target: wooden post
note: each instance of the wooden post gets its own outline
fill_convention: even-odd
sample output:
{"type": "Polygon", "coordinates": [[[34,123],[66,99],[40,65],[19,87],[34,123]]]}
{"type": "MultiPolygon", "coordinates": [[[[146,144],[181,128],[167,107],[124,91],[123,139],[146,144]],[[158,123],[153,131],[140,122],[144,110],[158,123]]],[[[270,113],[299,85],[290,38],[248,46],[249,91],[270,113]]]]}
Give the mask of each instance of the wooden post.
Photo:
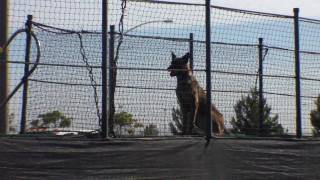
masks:
{"type": "MultiPolygon", "coordinates": [[[[0,103],[4,101],[6,99],[8,91],[8,69],[7,62],[6,62],[8,58],[6,50],[1,49],[0,52],[0,103]]],[[[8,1],[6,0],[1,0],[0,3],[0,47],[3,47],[7,40],[8,26],[8,17],[7,19],[8,13],[8,1]]],[[[0,109],[0,134],[6,134],[8,130],[8,109],[7,105],[0,109]]]]}

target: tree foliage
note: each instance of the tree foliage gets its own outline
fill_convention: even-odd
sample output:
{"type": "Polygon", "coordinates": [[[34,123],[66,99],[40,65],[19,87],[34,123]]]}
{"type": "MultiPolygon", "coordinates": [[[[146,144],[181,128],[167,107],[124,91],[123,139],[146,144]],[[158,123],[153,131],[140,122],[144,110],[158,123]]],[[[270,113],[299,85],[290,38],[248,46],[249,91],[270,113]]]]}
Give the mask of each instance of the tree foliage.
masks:
{"type": "Polygon", "coordinates": [[[181,134],[183,127],[183,116],[182,112],[180,108],[172,108],[172,120],[174,121],[169,123],[170,130],[173,135],[177,135],[181,134]]]}
{"type": "Polygon", "coordinates": [[[258,92],[253,89],[250,94],[244,97],[244,96],[238,101],[234,107],[235,112],[236,116],[232,118],[231,123],[233,127],[233,131],[236,133],[242,133],[248,135],[256,135],[260,133],[263,135],[282,135],[284,132],[283,127],[278,122],[278,115],[271,117],[271,107],[267,106],[266,99],[263,99],[263,128],[260,132],[259,125],[259,99],[258,92]]]}
{"type": "Polygon", "coordinates": [[[119,135],[121,135],[124,127],[125,128],[126,128],[127,133],[130,135],[134,135],[135,133],[135,129],[138,128],[143,127],[143,124],[136,122],[138,121],[134,119],[132,114],[124,111],[122,111],[118,113],[115,113],[114,118],[114,125],[118,127],[118,131],[117,131],[119,135]]]}
{"type": "Polygon", "coordinates": [[[159,134],[159,130],[158,130],[156,125],[152,124],[151,124],[147,126],[146,126],[144,130],[144,135],[147,136],[158,136],[159,134]]]}
{"type": "Polygon", "coordinates": [[[31,124],[32,128],[38,128],[42,127],[47,128],[63,128],[70,127],[71,125],[72,118],[68,117],[67,117],[62,113],[58,111],[53,111],[47,113],[41,114],[37,117],[41,119],[39,119],[31,121],[30,126],[31,124]]]}
{"type": "Polygon", "coordinates": [[[311,123],[313,127],[313,134],[315,135],[319,135],[320,133],[320,94],[317,98],[316,102],[315,100],[316,109],[312,110],[310,114],[310,117],[311,123]]]}

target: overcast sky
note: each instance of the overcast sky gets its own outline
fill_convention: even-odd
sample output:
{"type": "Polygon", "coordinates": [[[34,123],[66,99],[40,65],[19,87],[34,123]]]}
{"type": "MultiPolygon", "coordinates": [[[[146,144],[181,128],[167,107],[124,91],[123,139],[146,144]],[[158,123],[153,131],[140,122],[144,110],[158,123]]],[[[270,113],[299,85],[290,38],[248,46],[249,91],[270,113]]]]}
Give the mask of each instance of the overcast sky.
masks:
{"type": "MultiPolygon", "coordinates": [[[[320,0],[211,0],[211,4],[213,5],[222,6],[233,8],[258,11],[280,14],[288,15],[292,15],[292,9],[296,7],[300,8],[300,15],[303,17],[320,19],[320,0]]],[[[170,1],[190,2],[199,3],[203,1],[204,3],[204,0],[172,0],[170,1]]]]}

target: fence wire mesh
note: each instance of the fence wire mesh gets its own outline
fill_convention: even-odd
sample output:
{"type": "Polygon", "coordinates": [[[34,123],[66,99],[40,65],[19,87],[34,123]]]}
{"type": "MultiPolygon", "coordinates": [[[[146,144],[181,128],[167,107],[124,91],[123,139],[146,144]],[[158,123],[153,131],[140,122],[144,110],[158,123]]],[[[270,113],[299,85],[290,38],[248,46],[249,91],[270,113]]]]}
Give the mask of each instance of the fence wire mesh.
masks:
{"type": "MultiPolygon", "coordinates": [[[[41,59],[42,64],[30,78],[29,94],[27,114],[27,130],[33,127],[30,123],[40,119],[39,115],[56,111],[63,113],[68,118],[72,118],[71,126],[68,128],[62,128],[59,130],[89,131],[96,130],[99,126],[99,122],[96,112],[94,100],[94,95],[89,74],[81,53],[79,34],[82,35],[83,46],[90,66],[95,66],[93,72],[97,81],[101,80],[101,70],[100,66],[101,62],[101,34],[80,33],[83,30],[94,32],[101,31],[101,22],[102,16],[101,5],[102,1],[98,0],[84,0],[52,1],[32,0],[28,1],[10,0],[8,12],[9,26],[9,35],[18,29],[23,28],[28,14],[33,15],[33,21],[68,30],[74,30],[74,33],[50,28],[46,30],[35,27],[33,30],[39,38],[41,45],[42,54],[41,59]]],[[[13,90],[23,75],[25,50],[25,35],[20,35],[10,44],[8,70],[9,68],[9,93],[13,90]]],[[[20,127],[22,88],[20,89],[9,102],[9,133],[19,133],[20,127]]],[[[34,44],[30,53],[35,54],[34,44]]],[[[30,59],[34,62],[35,59],[33,55],[30,59]]],[[[98,86],[97,93],[102,89],[98,86]]],[[[50,131],[56,129],[51,127],[50,131]]]]}
{"type": "MultiPolygon", "coordinates": [[[[271,47],[282,47],[278,48],[268,48],[269,52],[266,56],[264,63],[265,72],[264,93],[268,103],[272,108],[272,115],[279,114],[279,122],[287,133],[295,133],[294,78],[294,46],[293,21],[292,17],[279,15],[244,11],[212,6],[212,36],[214,42],[212,46],[212,92],[213,102],[222,112],[226,120],[226,128],[231,128],[231,120],[235,115],[234,105],[243,97],[247,95],[252,89],[257,87],[258,55],[258,37],[264,37],[264,43],[271,47]],[[290,65],[284,67],[284,63],[290,65]]],[[[144,35],[156,37],[181,38],[189,38],[189,33],[193,33],[195,38],[194,47],[194,73],[201,86],[205,89],[205,45],[203,41],[205,37],[205,9],[204,5],[183,3],[139,1],[127,1],[125,11],[119,11],[120,5],[118,1],[111,1],[110,12],[126,13],[122,22],[126,32],[135,35],[144,35]]],[[[160,126],[160,131],[170,135],[170,128],[162,129],[164,126],[160,123],[169,124],[172,119],[172,108],[177,108],[175,91],[176,79],[168,81],[169,73],[155,72],[160,75],[155,83],[150,84],[151,88],[146,81],[140,84],[153,90],[154,95],[163,87],[168,87],[173,90],[165,93],[170,94],[167,99],[158,94],[156,101],[148,96],[142,102],[148,101],[147,110],[136,110],[126,109],[126,107],[134,107],[139,103],[122,105],[121,109],[133,114],[142,113],[147,116],[139,116],[139,119],[154,119],[150,121],[160,126]],[[164,116],[148,117],[148,110],[152,112],[161,112],[164,116]],[[161,103],[166,108],[162,111],[161,103]],[[164,77],[165,81],[161,81],[164,77]]],[[[166,47],[168,43],[139,42],[135,40],[139,44],[144,44],[142,55],[138,55],[141,62],[144,56],[149,60],[149,53],[154,54],[164,53],[163,57],[156,61],[167,61],[162,67],[157,64],[150,64],[150,67],[158,67],[164,71],[170,62],[170,50],[180,55],[188,51],[188,43],[166,47]],[[159,53],[154,53],[155,48],[159,53]]],[[[124,44],[119,55],[127,58],[140,54],[137,49],[130,55],[123,49],[131,49],[124,44]]],[[[119,68],[122,65],[137,68],[137,60],[133,62],[124,59],[119,61],[119,68]]],[[[120,90],[124,86],[119,86],[116,97],[127,97],[132,92],[120,90]]],[[[153,76],[154,72],[145,70],[142,76],[153,76]]],[[[111,19],[110,24],[119,24],[119,18],[111,19]]],[[[134,81],[121,79],[121,74],[116,80],[120,82],[134,81]]],[[[125,77],[131,79],[137,74],[141,75],[138,71],[133,74],[125,77]]],[[[123,98],[117,103],[126,102],[123,98]]],[[[138,91],[142,88],[135,89],[130,91],[138,91]]],[[[141,46],[131,43],[135,47],[141,46]]]]}
{"type": "MultiPolygon", "coordinates": [[[[37,69],[29,79],[28,115],[29,123],[38,119],[40,114],[57,111],[63,113],[66,117],[71,118],[71,126],[62,130],[81,131],[90,131],[99,129],[99,124],[101,104],[101,84],[99,80],[101,79],[101,47],[99,43],[92,42],[100,42],[101,33],[87,33],[81,32],[60,30],[35,24],[33,30],[42,44],[41,49],[42,54],[41,62],[37,69]]],[[[50,128],[63,128],[56,124],[52,124],[50,128]]]]}
{"type": "MultiPolygon", "coordinates": [[[[189,34],[194,33],[194,74],[201,86],[205,89],[205,6],[201,4],[181,3],[161,1],[128,1],[109,0],[108,5],[108,17],[109,25],[116,25],[116,32],[122,33],[123,39],[118,49],[116,89],[115,94],[115,103],[116,113],[126,112],[132,114],[136,126],[115,127],[118,135],[150,135],[150,127],[154,128],[153,135],[172,135],[169,124],[173,122],[173,108],[178,108],[175,91],[176,79],[170,77],[166,69],[170,63],[172,50],[179,56],[189,51],[189,34]]],[[[24,25],[26,14],[33,14],[33,21],[68,30],[34,27],[34,31],[38,36],[42,46],[41,64],[35,73],[30,78],[28,113],[29,122],[38,118],[40,114],[57,110],[72,118],[71,130],[93,130],[99,128],[100,100],[96,106],[95,91],[101,101],[101,9],[102,0],[69,0],[50,2],[38,0],[24,1],[10,0],[9,18],[11,23],[9,28],[10,32],[24,25]],[[96,91],[91,85],[96,84],[96,91]],[[83,52],[86,58],[84,62],[83,52]]],[[[231,120],[235,115],[234,107],[238,100],[247,95],[252,89],[257,87],[258,55],[258,38],[264,38],[264,96],[272,109],[272,115],[279,115],[279,122],[290,135],[295,133],[296,108],[295,104],[294,17],[211,6],[212,38],[212,94],[213,102],[224,115],[227,128],[231,128],[231,120]]],[[[314,102],[319,95],[318,60],[320,50],[318,44],[320,36],[318,32],[320,21],[300,18],[302,108],[303,135],[310,135],[312,131],[310,120],[310,111],[316,108],[314,102]]],[[[24,37],[19,37],[10,50],[10,60],[17,61],[24,59],[24,37]]],[[[23,63],[9,63],[10,75],[10,88],[12,89],[23,73],[23,63]]],[[[10,112],[14,112],[14,116],[19,117],[20,93],[16,94],[14,100],[10,100],[10,112]]],[[[119,34],[116,34],[116,47],[119,42],[119,34]]],[[[18,125],[19,118],[13,118],[18,125]]]]}
{"type": "Polygon", "coordinates": [[[310,112],[317,109],[317,105],[315,103],[317,98],[320,94],[319,77],[319,65],[320,51],[318,43],[320,39],[320,33],[318,30],[320,26],[320,21],[301,18],[300,23],[300,31],[301,51],[304,51],[300,53],[301,59],[301,93],[302,97],[301,101],[302,105],[302,119],[303,119],[302,123],[304,132],[309,132],[313,129],[310,121],[310,112]]]}

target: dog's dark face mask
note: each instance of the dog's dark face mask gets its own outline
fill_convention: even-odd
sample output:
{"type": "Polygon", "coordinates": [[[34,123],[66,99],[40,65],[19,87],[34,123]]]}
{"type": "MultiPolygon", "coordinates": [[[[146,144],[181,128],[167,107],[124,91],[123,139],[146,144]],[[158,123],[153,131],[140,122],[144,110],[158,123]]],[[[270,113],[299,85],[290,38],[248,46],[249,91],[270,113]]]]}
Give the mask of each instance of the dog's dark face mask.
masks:
{"type": "Polygon", "coordinates": [[[172,51],[172,59],[171,64],[167,69],[170,73],[170,77],[182,75],[188,70],[188,62],[190,55],[189,53],[186,53],[183,57],[179,58],[177,58],[175,54],[172,51]]]}

